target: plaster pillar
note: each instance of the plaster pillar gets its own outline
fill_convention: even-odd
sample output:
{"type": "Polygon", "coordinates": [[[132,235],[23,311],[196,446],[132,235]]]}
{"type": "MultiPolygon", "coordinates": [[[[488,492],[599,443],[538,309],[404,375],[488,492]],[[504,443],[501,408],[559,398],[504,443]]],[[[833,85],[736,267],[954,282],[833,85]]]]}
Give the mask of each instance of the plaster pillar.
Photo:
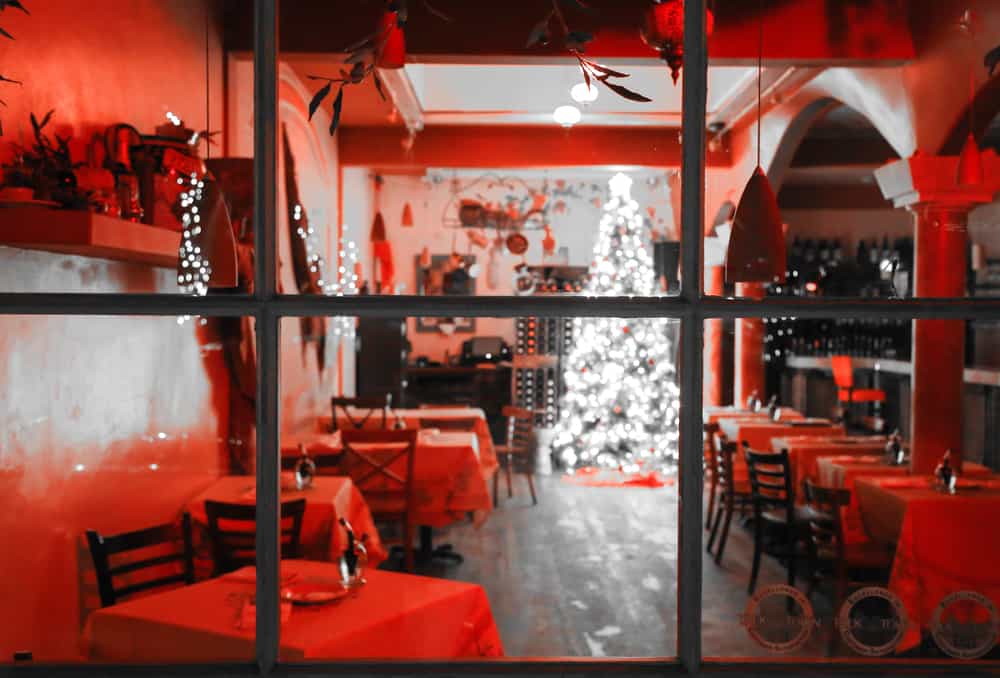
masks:
{"type": "MultiPolygon", "coordinates": [[[[993,195],[1000,186],[994,183],[1000,175],[1000,160],[990,151],[983,154],[987,168],[987,186],[957,186],[957,158],[917,155],[885,166],[875,172],[882,194],[897,207],[908,209],[914,219],[915,249],[914,293],[916,297],[965,298],[968,242],[967,225],[968,213],[978,205],[992,202],[993,195]]],[[[910,434],[911,473],[931,474],[945,452],[951,449],[953,466],[960,470],[963,451],[963,402],[965,355],[965,321],[960,319],[934,320],[913,320],[910,434]]]]}
{"type": "MultiPolygon", "coordinates": [[[[705,319],[704,338],[704,360],[703,399],[705,407],[725,405],[727,400],[723,392],[723,348],[724,336],[722,319],[705,319]]],[[[724,292],[724,269],[720,266],[706,267],[706,294],[713,296],[721,296],[724,292]]]]}

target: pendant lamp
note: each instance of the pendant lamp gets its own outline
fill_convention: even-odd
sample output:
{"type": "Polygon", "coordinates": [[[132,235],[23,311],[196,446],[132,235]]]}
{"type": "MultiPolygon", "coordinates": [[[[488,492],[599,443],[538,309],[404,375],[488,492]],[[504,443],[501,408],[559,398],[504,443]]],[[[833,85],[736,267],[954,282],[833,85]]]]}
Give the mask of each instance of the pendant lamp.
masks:
{"type": "Polygon", "coordinates": [[[410,203],[406,202],[404,206],[402,214],[401,223],[402,227],[410,228],[414,226],[414,223],[412,209],[410,203]]]}
{"type": "Polygon", "coordinates": [[[728,283],[747,282],[784,282],[786,266],[786,248],[780,212],[775,193],[766,174],[761,166],[761,96],[763,33],[763,8],[761,2],[759,21],[758,87],[757,110],[757,166],[743,192],[735,213],[725,261],[725,278],[728,283]]]}

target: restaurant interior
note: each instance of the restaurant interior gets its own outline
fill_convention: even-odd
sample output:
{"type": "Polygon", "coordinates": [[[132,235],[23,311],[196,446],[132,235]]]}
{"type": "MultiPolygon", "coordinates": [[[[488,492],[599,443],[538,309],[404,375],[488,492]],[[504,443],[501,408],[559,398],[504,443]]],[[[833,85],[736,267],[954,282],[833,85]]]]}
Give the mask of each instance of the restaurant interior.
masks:
{"type": "Polygon", "coordinates": [[[262,647],[258,546],[265,519],[277,534],[278,662],[580,660],[704,658],[705,662],[989,664],[1000,656],[1000,314],[992,300],[1000,286],[1000,4],[989,0],[706,0],[707,69],[687,76],[682,0],[534,0],[500,5],[452,0],[281,0],[272,84],[254,27],[256,0],[0,0],[0,537],[0,665],[255,663],[262,647]],[[682,531],[684,477],[697,478],[698,533],[682,531]],[[260,490],[270,477],[279,481],[280,511],[260,490]]]}

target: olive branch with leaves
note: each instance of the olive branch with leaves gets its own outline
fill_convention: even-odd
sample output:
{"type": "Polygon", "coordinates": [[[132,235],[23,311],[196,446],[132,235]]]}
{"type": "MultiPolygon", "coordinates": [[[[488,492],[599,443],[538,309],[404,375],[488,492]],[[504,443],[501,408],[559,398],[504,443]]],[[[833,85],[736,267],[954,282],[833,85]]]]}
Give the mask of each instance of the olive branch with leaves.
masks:
{"type": "MultiPolygon", "coordinates": [[[[343,107],[345,87],[362,83],[370,76],[380,97],[385,101],[386,95],[377,67],[378,58],[394,28],[404,29],[408,18],[407,0],[388,0],[384,11],[396,13],[396,23],[387,25],[344,49],[347,55],[337,76],[308,75],[307,79],[326,82],[314,94],[309,104],[309,120],[335,89],[331,110],[330,136],[334,135],[339,127],[343,107]]],[[[628,78],[629,74],[598,63],[585,56],[586,45],[593,40],[593,33],[571,29],[566,17],[566,9],[572,9],[592,14],[596,11],[581,0],[551,0],[551,4],[545,16],[531,28],[525,48],[549,45],[553,35],[561,35],[563,48],[576,58],[588,88],[593,87],[592,82],[599,82],[620,97],[637,103],[649,103],[651,99],[612,80],[628,78]]],[[[426,0],[420,0],[424,9],[443,21],[452,22],[450,17],[436,9],[426,0]]]]}

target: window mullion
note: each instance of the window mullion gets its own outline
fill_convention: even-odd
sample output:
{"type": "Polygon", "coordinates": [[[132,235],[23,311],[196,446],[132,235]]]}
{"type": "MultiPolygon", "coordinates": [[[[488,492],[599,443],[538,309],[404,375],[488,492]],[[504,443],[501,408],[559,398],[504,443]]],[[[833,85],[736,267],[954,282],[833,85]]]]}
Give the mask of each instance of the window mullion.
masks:
{"type": "Polygon", "coordinates": [[[278,586],[280,559],[279,476],[279,316],[270,306],[275,297],[277,262],[276,230],[277,216],[277,119],[278,0],[254,0],[254,220],[256,253],[255,270],[255,297],[262,306],[256,317],[257,355],[257,434],[256,465],[257,502],[256,559],[257,567],[256,590],[256,658],[260,671],[266,674],[272,670],[278,659],[280,624],[278,586]]]}
{"type": "Polygon", "coordinates": [[[683,320],[681,335],[681,405],[679,490],[680,496],[678,575],[678,656],[685,668],[692,674],[700,671],[702,658],[701,638],[702,582],[702,406],[703,323],[699,311],[703,285],[702,236],[703,222],[705,129],[708,67],[705,0],[688,0],[684,4],[684,62],[682,130],[683,138],[681,178],[682,208],[681,262],[682,266],[681,297],[691,311],[683,320]]]}

